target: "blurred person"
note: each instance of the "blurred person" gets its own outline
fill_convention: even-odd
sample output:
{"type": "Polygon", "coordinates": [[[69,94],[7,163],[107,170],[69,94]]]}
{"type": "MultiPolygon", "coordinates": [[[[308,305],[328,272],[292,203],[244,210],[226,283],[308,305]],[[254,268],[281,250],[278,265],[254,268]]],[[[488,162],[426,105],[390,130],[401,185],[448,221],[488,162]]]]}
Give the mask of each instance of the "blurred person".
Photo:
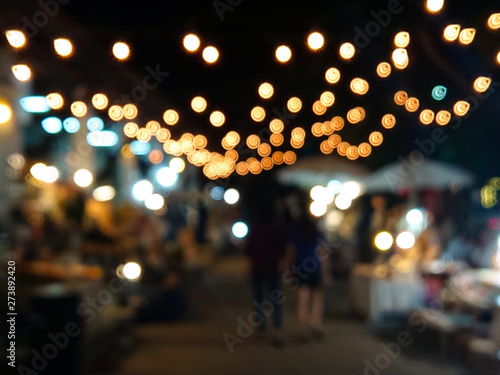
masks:
{"type": "Polygon", "coordinates": [[[313,218],[303,209],[297,218],[290,226],[288,233],[288,259],[293,259],[292,271],[299,286],[297,292],[297,315],[299,327],[299,335],[302,340],[314,339],[323,340],[325,335],[324,331],[322,327],[323,321],[324,304],[323,297],[323,285],[330,283],[330,274],[327,266],[328,262],[321,262],[325,260],[326,251],[322,237],[313,218]]]}
{"type": "Polygon", "coordinates": [[[251,208],[251,217],[245,250],[250,262],[254,293],[254,305],[258,317],[257,328],[260,332],[264,332],[266,328],[266,320],[272,313],[273,341],[276,345],[282,343],[279,331],[283,324],[282,317],[282,302],[283,294],[280,282],[280,275],[282,270],[284,257],[286,249],[286,240],[284,228],[274,217],[274,213],[271,205],[262,205],[261,207],[255,206],[251,208]]]}

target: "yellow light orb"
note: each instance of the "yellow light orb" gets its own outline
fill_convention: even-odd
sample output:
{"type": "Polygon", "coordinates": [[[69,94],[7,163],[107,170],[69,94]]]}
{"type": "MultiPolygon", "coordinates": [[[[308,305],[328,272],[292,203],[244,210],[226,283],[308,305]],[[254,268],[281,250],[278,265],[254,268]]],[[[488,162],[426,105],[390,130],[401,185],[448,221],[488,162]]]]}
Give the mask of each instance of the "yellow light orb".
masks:
{"type": "Polygon", "coordinates": [[[11,119],[12,115],[12,111],[10,107],[6,104],[0,103],[0,124],[4,124],[8,122],[11,119]]]}
{"type": "Polygon", "coordinates": [[[288,62],[291,58],[292,57],[292,53],[291,49],[287,46],[285,45],[281,45],[276,49],[275,54],[276,58],[279,62],[284,63],[288,62]]]}
{"type": "Polygon", "coordinates": [[[177,124],[178,120],[179,120],[179,116],[178,112],[172,109],[167,109],[169,110],[166,110],[163,116],[163,119],[166,124],[169,125],[173,126],[173,125],[177,124]]]}
{"type": "Polygon", "coordinates": [[[184,160],[178,157],[175,157],[171,159],[169,163],[169,167],[177,173],[182,173],[185,169],[185,164],[184,160]]]}
{"type": "Polygon", "coordinates": [[[409,45],[410,41],[410,36],[408,32],[402,31],[404,32],[400,32],[395,35],[394,42],[395,46],[399,48],[405,48],[409,45]]]}
{"type": "Polygon", "coordinates": [[[444,39],[449,42],[455,41],[459,36],[461,28],[461,26],[457,24],[452,24],[447,26],[444,30],[443,35],[444,39]]]}
{"type": "Polygon", "coordinates": [[[337,68],[331,67],[333,68],[329,68],[325,73],[325,78],[327,82],[333,84],[337,83],[340,79],[341,78],[341,74],[339,70],[337,68]]]}
{"type": "Polygon", "coordinates": [[[204,112],[203,111],[207,108],[207,102],[204,98],[200,96],[197,96],[192,99],[191,104],[192,110],[198,113],[204,112]]]}
{"type": "Polygon", "coordinates": [[[497,58],[497,63],[500,64],[500,52],[498,52],[497,56],[496,60],[497,58]]]}
{"type": "Polygon", "coordinates": [[[487,91],[488,90],[491,83],[491,79],[487,77],[479,77],[475,80],[474,85],[474,90],[480,93],[483,93],[487,91]]]}
{"type": "Polygon", "coordinates": [[[468,102],[464,101],[460,100],[462,101],[457,101],[454,106],[453,111],[457,116],[465,116],[469,110],[470,109],[470,105],[468,102]]]}
{"type": "Polygon", "coordinates": [[[440,110],[436,115],[436,123],[441,126],[444,126],[448,124],[451,118],[451,113],[445,110],[440,110]]]}
{"type": "Polygon", "coordinates": [[[404,91],[399,91],[395,94],[394,99],[395,103],[400,106],[405,105],[405,104],[408,99],[408,94],[404,91]]]}
{"type": "Polygon", "coordinates": [[[314,32],[309,35],[308,40],[308,44],[309,48],[313,50],[317,50],[323,47],[324,43],[324,39],[323,35],[318,32],[314,32]]]}
{"type": "Polygon", "coordinates": [[[82,117],[86,115],[87,111],[87,107],[85,103],[81,101],[76,101],[71,104],[71,111],[74,116],[78,117],[82,117]]]}
{"type": "Polygon", "coordinates": [[[429,125],[434,121],[435,115],[433,111],[429,109],[424,109],[420,114],[419,118],[421,123],[425,125],[429,125]]]}
{"type": "Polygon", "coordinates": [[[222,126],[224,124],[225,120],[225,115],[220,111],[213,111],[210,116],[210,121],[213,126],[218,127],[222,126]]]}
{"type": "Polygon", "coordinates": [[[149,133],[153,136],[157,134],[161,127],[159,123],[156,121],[148,121],[146,125],[146,128],[149,133]]]}
{"type": "Polygon", "coordinates": [[[272,97],[274,93],[274,89],[272,85],[269,83],[265,82],[261,84],[258,89],[259,96],[264,99],[268,99],[272,97]]]}
{"type": "Polygon", "coordinates": [[[380,62],[382,63],[379,63],[376,70],[379,77],[383,78],[387,78],[391,73],[392,69],[389,63],[385,62],[380,62]]]}
{"type": "Polygon", "coordinates": [[[320,96],[320,101],[324,106],[329,107],[333,105],[335,101],[335,97],[333,93],[329,91],[324,91],[320,96]]]}
{"type": "Polygon", "coordinates": [[[111,120],[116,121],[120,121],[123,117],[123,109],[121,106],[117,105],[113,105],[109,108],[108,113],[108,115],[111,120]]]}
{"type": "Polygon", "coordinates": [[[390,114],[387,114],[383,116],[381,122],[383,127],[387,129],[389,129],[393,128],[396,124],[396,119],[394,115],[390,114]]]}
{"type": "Polygon", "coordinates": [[[418,98],[412,97],[410,97],[405,103],[405,109],[409,112],[413,112],[417,111],[420,105],[418,98]]]}
{"type": "Polygon", "coordinates": [[[459,35],[459,42],[464,45],[468,45],[472,43],[474,39],[476,34],[476,30],[473,28],[468,28],[462,30],[459,35]]]}
{"type": "Polygon", "coordinates": [[[19,48],[23,47],[26,43],[26,38],[23,32],[19,30],[9,30],[5,32],[5,33],[7,40],[10,45],[15,48],[19,48]]]}
{"type": "Polygon", "coordinates": [[[394,66],[398,69],[404,69],[408,66],[409,62],[408,54],[406,49],[402,48],[398,48],[393,51],[392,58],[394,66]]]}
{"type": "Polygon", "coordinates": [[[376,131],[373,131],[369,136],[369,143],[372,144],[370,145],[375,147],[381,145],[383,141],[383,136],[380,132],[376,131]]]}
{"type": "Polygon", "coordinates": [[[64,100],[62,96],[58,93],[51,93],[46,96],[46,97],[49,107],[55,110],[60,109],[62,108],[64,104],[64,100]]]}
{"type": "Polygon", "coordinates": [[[58,54],[63,57],[67,57],[71,55],[73,51],[73,46],[70,40],[63,38],[59,38],[54,40],[54,48],[57,54],[58,54]]]}
{"type": "Polygon", "coordinates": [[[488,20],[488,27],[494,30],[499,29],[500,29],[500,13],[495,13],[490,16],[488,20]]]}
{"type": "Polygon", "coordinates": [[[392,236],[389,232],[383,231],[384,232],[380,232],[375,236],[374,241],[374,243],[377,248],[378,249],[382,251],[386,251],[390,249],[392,246],[394,241],[392,236]]]}
{"type": "Polygon", "coordinates": [[[265,118],[266,114],[265,109],[259,106],[255,106],[251,111],[251,117],[253,121],[258,122],[262,122],[265,118]]]}
{"type": "Polygon", "coordinates": [[[219,57],[219,53],[217,49],[213,46],[209,46],[205,48],[202,53],[203,58],[207,63],[211,64],[215,63],[218,59],[219,57]]]}
{"type": "Polygon", "coordinates": [[[324,114],[326,112],[327,108],[326,106],[322,104],[320,100],[318,100],[314,102],[312,108],[314,114],[319,116],[324,114]]]}
{"type": "Polygon", "coordinates": [[[360,95],[363,95],[367,93],[369,89],[369,85],[367,81],[363,79],[359,78],[354,78],[351,82],[350,87],[353,93],[360,95]]]}
{"type": "Polygon", "coordinates": [[[112,50],[113,54],[116,58],[120,60],[124,60],[128,58],[130,54],[130,49],[128,45],[126,43],[122,42],[116,42],[113,46],[112,50]]]}
{"type": "Polygon", "coordinates": [[[123,114],[125,118],[131,120],[137,117],[138,113],[138,109],[136,105],[129,103],[130,104],[125,104],[123,108],[123,114]]]}
{"type": "Polygon", "coordinates": [[[184,48],[189,52],[193,52],[197,51],[200,46],[200,40],[197,35],[193,34],[189,34],[184,37],[183,42],[184,48]]]}
{"type": "Polygon", "coordinates": [[[106,108],[108,104],[108,99],[106,95],[101,93],[96,93],[92,98],[92,103],[95,108],[101,110],[106,108]]]}
{"type": "Polygon", "coordinates": [[[440,11],[443,8],[444,4],[444,0],[427,0],[427,2],[426,7],[428,11],[432,13],[436,13],[440,11]]]}
{"type": "Polygon", "coordinates": [[[290,112],[295,113],[299,112],[300,111],[302,107],[302,103],[300,99],[296,97],[291,97],[287,102],[287,107],[290,112]]]}
{"type": "Polygon", "coordinates": [[[353,44],[349,43],[346,43],[342,44],[339,51],[342,58],[347,60],[353,58],[355,54],[356,50],[353,44]]]}
{"type": "Polygon", "coordinates": [[[13,75],[16,79],[23,82],[28,81],[31,77],[31,71],[30,69],[27,65],[23,64],[18,64],[11,67],[13,75]]]}

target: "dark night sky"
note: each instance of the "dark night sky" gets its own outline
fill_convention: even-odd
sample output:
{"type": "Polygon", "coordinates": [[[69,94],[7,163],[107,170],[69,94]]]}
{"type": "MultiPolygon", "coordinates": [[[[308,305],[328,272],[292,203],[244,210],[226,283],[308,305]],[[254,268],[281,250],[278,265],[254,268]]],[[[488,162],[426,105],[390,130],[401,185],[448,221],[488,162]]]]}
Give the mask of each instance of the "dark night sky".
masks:
{"type": "MultiPolygon", "coordinates": [[[[314,121],[330,119],[336,115],[345,115],[348,109],[358,106],[366,107],[367,117],[361,124],[348,126],[340,134],[353,145],[365,140],[371,130],[381,130],[380,119],[384,113],[394,113],[399,121],[393,130],[382,130],[386,140],[365,162],[374,169],[414,150],[416,139],[425,139],[437,125],[425,127],[418,122],[418,114],[409,114],[392,102],[393,93],[401,89],[420,98],[422,108],[451,109],[454,102],[472,94],[472,81],[480,74],[498,81],[500,68],[494,58],[500,49],[500,31],[492,32],[486,28],[486,20],[491,13],[500,11],[500,7],[487,0],[468,2],[449,1],[440,15],[430,15],[424,11],[425,1],[400,0],[402,12],[393,18],[350,63],[338,58],[338,46],[345,41],[352,41],[356,34],[355,27],[363,28],[374,19],[372,12],[387,9],[388,1],[258,1],[244,0],[231,11],[225,12],[221,21],[211,1],[142,1],[130,3],[116,1],[70,0],[30,39],[28,48],[16,54],[15,58],[29,63],[34,68],[36,93],[61,92],[75,99],[75,87],[81,87],[88,99],[95,91],[104,91],[117,100],[141,82],[148,66],[158,66],[171,74],[139,104],[142,122],[160,118],[165,108],[177,108],[183,121],[174,129],[174,136],[188,131],[210,135],[209,147],[219,149],[219,140],[229,129],[238,129],[243,135],[257,132],[263,126],[252,122],[248,114],[254,105],[263,105],[268,112],[268,119],[273,108],[282,108],[288,97],[300,96],[306,108],[291,123],[309,129],[314,121]],[[412,39],[408,49],[411,63],[407,70],[393,73],[387,81],[376,77],[375,68],[379,61],[390,61],[394,33],[404,30],[410,32],[412,39]],[[189,31],[201,36],[202,45],[214,44],[221,53],[220,62],[211,67],[203,63],[200,54],[187,54],[182,47],[182,38],[189,31]],[[189,108],[190,99],[197,94],[205,95],[212,109],[222,109],[227,115],[226,125],[220,129],[211,128],[206,115],[194,115],[189,108]],[[444,26],[451,23],[477,28],[476,42],[470,47],[446,43],[440,38],[444,26]],[[325,89],[333,90],[337,99],[336,104],[321,118],[311,115],[311,105],[325,89]],[[59,36],[69,37],[77,48],[72,59],[62,60],[52,52],[52,39],[59,36]],[[132,58],[124,63],[113,59],[110,46],[117,40],[124,40],[132,46],[132,58]],[[349,92],[349,81],[356,76],[366,78],[372,86],[366,96],[358,97],[349,92]],[[314,30],[322,32],[327,41],[321,52],[310,52],[306,45],[307,34],[314,30]],[[291,63],[284,65],[274,62],[274,50],[278,44],[289,44],[294,54],[291,63]],[[257,87],[264,80],[275,85],[275,95],[271,101],[263,103],[257,96],[257,87]],[[336,87],[324,82],[324,71],[331,66],[339,67],[344,78],[336,87]],[[448,86],[448,96],[440,103],[431,100],[431,90],[437,84],[448,86]]],[[[489,99],[481,101],[480,107],[469,116],[458,129],[445,128],[449,138],[430,156],[459,164],[484,177],[500,175],[500,125],[500,93],[495,91],[489,99]]],[[[23,16],[30,21],[41,8],[38,2],[6,0],[0,6],[0,26],[4,29],[23,26],[23,16]]],[[[319,141],[310,136],[300,154],[319,152],[319,141]]]]}

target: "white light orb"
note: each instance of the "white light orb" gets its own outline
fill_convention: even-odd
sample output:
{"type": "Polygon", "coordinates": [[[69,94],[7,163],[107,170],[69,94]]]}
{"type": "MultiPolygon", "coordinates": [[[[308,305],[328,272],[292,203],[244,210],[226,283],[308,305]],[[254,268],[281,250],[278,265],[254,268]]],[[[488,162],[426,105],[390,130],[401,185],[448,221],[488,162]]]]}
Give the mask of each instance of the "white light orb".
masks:
{"type": "Polygon", "coordinates": [[[160,210],[164,205],[164,197],[159,194],[152,194],[145,199],[145,205],[148,209],[156,211],[156,210],[160,210]]]}
{"type": "Polygon", "coordinates": [[[200,40],[197,35],[193,34],[189,34],[184,37],[183,42],[184,47],[187,51],[192,52],[193,52],[197,51],[200,46],[200,40]]]}
{"type": "Polygon", "coordinates": [[[44,131],[50,134],[54,134],[58,133],[62,130],[63,126],[62,122],[59,118],[55,117],[49,117],[43,120],[42,120],[41,124],[44,131]]]}
{"type": "Polygon", "coordinates": [[[393,238],[391,234],[387,232],[383,231],[385,232],[381,232],[376,235],[374,241],[375,245],[378,249],[382,251],[386,251],[390,249],[393,243],[393,238]]]}
{"type": "Polygon", "coordinates": [[[44,181],[47,167],[44,163],[36,163],[30,168],[30,172],[32,176],[39,180],[44,181]]]}
{"type": "Polygon", "coordinates": [[[356,182],[352,181],[343,184],[340,189],[340,194],[341,194],[348,197],[352,200],[358,197],[361,193],[362,189],[360,184],[356,182]]]}
{"type": "Polygon", "coordinates": [[[327,209],[327,205],[319,201],[313,201],[310,206],[310,210],[311,214],[317,217],[321,217],[322,216],[326,213],[327,209]]]}
{"type": "Polygon", "coordinates": [[[81,169],[77,171],[76,171],[74,175],[74,180],[75,184],[81,187],[87,187],[91,184],[93,180],[93,176],[91,172],[85,169],[81,169]]]}
{"type": "Polygon", "coordinates": [[[123,266],[122,270],[121,270],[125,278],[132,281],[137,280],[140,276],[142,272],[142,270],[139,264],[135,262],[128,262],[123,266]]]}
{"type": "Polygon", "coordinates": [[[203,58],[207,63],[212,64],[216,62],[217,61],[219,57],[219,53],[217,49],[216,48],[212,46],[209,46],[205,48],[202,53],[203,58]]]}
{"type": "Polygon", "coordinates": [[[336,180],[332,180],[327,184],[327,188],[330,189],[332,189],[334,192],[334,194],[339,194],[341,189],[342,184],[340,181],[336,180]]]}
{"type": "Polygon", "coordinates": [[[150,181],[146,180],[141,180],[134,184],[132,188],[132,195],[135,199],[139,201],[143,201],[147,198],[153,194],[153,186],[150,181]]]}
{"type": "Polygon", "coordinates": [[[280,62],[284,63],[289,61],[290,60],[292,56],[292,52],[290,48],[288,46],[282,45],[277,48],[275,53],[276,59],[280,62]]]}
{"type": "Polygon", "coordinates": [[[5,104],[0,104],[0,124],[3,124],[7,122],[11,119],[12,116],[12,112],[9,106],[5,104]]]}
{"type": "Polygon", "coordinates": [[[236,203],[239,201],[240,195],[239,193],[236,189],[232,188],[230,189],[228,189],[224,194],[224,199],[227,204],[231,204],[231,205],[236,203]]]}
{"type": "Polygon", "coordinates": [[[157,180],[162,186],[167,187],[173,186],[177,181],[178,177],[178,175],[175,171],[175,170],[169,167],[164,167],[159,170],[158,171],[156,176],[157,180]]]}
{"type": "Polygon", "coordinates": [[[415,237],[411,232],[405,231],[399,234],[396,238],[396,243],[399,248],[404,249],[410,249],[415,243],[415,237]]]}
{"type": "Polygon", "coordinates": [[[23,64],[19,64],[12,66],[11,70],[13,74],[16,79],[22,82],[28,81],[31,77],[31,71],[29,67],[27,65],[23,64]]]}
{"type": "Polygon", "coordinates": [[[444,0],[427,0],[427,4],[426,4],[428,11],[432,12],[433,13],[439,12],[443,7],[444,5],[444,0]]]}
{"type": "Polygon", "coordinates": [[[49,167],[45,168],[45,172],[44,181],[47,183],[52,183],[58,180],[58,179],[60,175],[59,170],[54,166],[47,166],[49,167]]]}
{"type": "Polygon", "coordinates": [[[23,47],[26,43],[26,38],[23,32],[18,30],[9,30],[5,32],[5,33],[7,40],[10,45],[15,48],[19,48],[23,47]]]}
{"type": "Polygon", "coordinates": [[[73,47],[72,42],[67,39],[63,38],[59,38],[54,40],[54,48],[57,53],[58,54],[63,57],[66,57],[71,55],[73,51],[73,47]]]}
{"type": "Polygon", "coordinates": [[[309,48],[313,50],[317,50],[323,47],[324,43],[324,39],[323,35],[318,32],[314,32],[309,35],[308,40],[308,44],[309,48]]]}
{"type": "Polygon", "coordinates": [[[341,193],[341,194],[338,195],[335,200],[335,205],[338,209],[343,210],[347,210],[352,204],[352,199],[347,195],[341,193]]]}
{"type": "Polygon", "coordinates": [[[175,157],[171,159],[169,163],[169,167],[175,172],[178,173],[182,173],[185,169],[185,162],[183,159],[178,157],[175,157]]]}
{"type": "Polygon", "coordinates": [[[414,226],[419,225],[423,222],[424,216],[422,210],[418,209],[411,209],[406,215],[406,220],[409,225],[413,225],[414,226]]]}
{"type": "Polygon", "coordinates": [[[113,54],[116,58],[120,60],[124,60],[128,58],[130,54],[130,49],[128,45],[126,43],[122,42],[118,42],[113,45],[113,46],[112,50],[113,54]]]}
{"type": "Polygon", "coordinates": [[[95,189],[92,194],[93,198],[97,201],[104,202],[104,201],[108,201],[114,198],[116,193],[114,188],[112,186],[106,185],[105,186],[101,186],[95,189]]]}
{"type": "Polygon", "coordinates": [[[235,237],[240,239],[246,237],[246,236],[248,233],[248,225],[243,222],[236,222],[232,227],[232,232],[235,237]]]}

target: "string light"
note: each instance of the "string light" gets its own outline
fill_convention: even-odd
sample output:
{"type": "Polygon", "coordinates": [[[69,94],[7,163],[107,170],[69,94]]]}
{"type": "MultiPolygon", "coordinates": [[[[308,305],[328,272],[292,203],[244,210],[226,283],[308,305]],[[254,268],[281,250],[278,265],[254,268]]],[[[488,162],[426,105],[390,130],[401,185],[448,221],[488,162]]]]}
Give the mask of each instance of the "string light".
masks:
{"type": "Polygon", "coordinates": [[[379,77],[384,78],[388,78],[391,73],[392,69],[389,63],[385,62],[380,62],[382,63],[379,63],[376,70],[379,77]]]}
{"type": "Polygon", "coordinates": [[[320,147],[320,151],[324,154],[328,154],[332,153],[333,149],[334,149],[328,140],[325,140],[321,142],[320,147]]]}
{"type": "Polygon", "coordinates": [[[345,123],[343,118],[339,116],[335,116],[332,120],[331,122],[333,127],[335,131],[339,131],[343,129],[345,123]]]}
{"type": "Polygon", "coordinates": [[[468,102],[464,101],[457,101],[454,106],[453,111],[455,115],[460,116],[465,116],[469,110],[470,109],[470,105],[468,102]]]}
{"type": "Polygon", "coordinates": [[[340,79],[341,78],[341,74],[339,70],[337,68],[331,67],[325,73],[325,78],[327,82],[333,84],[337,83],[340,79]]]}
{"type": "Polygon", "coordinates": [[[197,96],[193,98],[191,102],[191,106],[194,112],[201,113],[207,108],[207,102],[204,98],[200,96],[197,96]]]}
{"type": "Polygon", "coordinates": [[[291,49],[287,46],[286,45],[282,45],[276,48],[275,54],[276,58],[279,62],[284,63],[288,62],[291,58],[292,57],[292,53],[291,49]]]}
{"type": "Polygon", "coordinates": [[[383,127],[387,129],[390,129],[394,127],[396,123],[396,119],[394,115],[390,114],[387,114],[383,116],[381,122],[383,127]]]}
{"type": "Polygon", "coordinates": [[[434,120],[435,115],[433,111],[429,109],[424,109],[420,114],[419,119],[422,124],[427,125],[431,124],[434,120]]]}
{"type": "Polygon", "coordinates": [[[176,125],[179,120],[179,116],[178,112],[172,109],[169,109],[164,112],[163,119],[166,124],[171,126],[176,125]]]}
{"type": "Polygon", "coordinates": [[[322,93],[320,97],[320,101],[325,107],[329,107],[333,105],[335,101],[335,97],[333,93],[329,91],[326,91],[322,93]]]}
{"type": "Polygon", "coordinates": [[[347,150],[347,151],[346,155],[349,160],[354,160],[358,159],[359,155],[358,147],[356,146],[350,146],[347,150]]]}
{"type": "Polygon", "coordinates": [[[291,97],[287,102],[287,108],[290,112],[294,113],[298,113],[301,109],[302,107],[302,103],[300,99],[296,97],[291,97]]]}
{"type": "Polygon", "coordinates": [[[165,142],[171,138],[171,134],[170,130],[162,128],[158,130],[158,131],[156,134],[156,138],[160,143],[164,143],[165,142]]]}
{"type": "Polygon", "coordinates": [[[343,44],[342,44],[339,50],[340,54],[340,56],[344,59],[348,60],[353,58],[354,56],[356,51],[354,45],[353,45],[350,43],[345,43],[343,44]]]}
{"type": "Polygon", "coordinates": [[[297,158],[295,153],[292,151],[286,151],[283,156],[285,164],[289,165],[294,164],[297,158]]]}
{"type": "Polygon", "coordinates": [[[405,109],[409,112],[414,112],[418,110],[420,104],[418,99],[414,97],[409,97],[405,104],[405,109]]]}
{"type": "Polygon", "coordinates": [[[382,144],[383,140],[383,136],[380,132],[376,131],[373,131],[369,136],[369,143],[373,146],[379,146],[382,144]]]}
{"type": "Polygon", "coordinates": [[[345,142],[341,142],[337,147],[337,153],[341,156],[346,156],[347,154],[347,150],[349,149],[350,145],[349,143],[344,141],[345,142]]]}
{"type": "Polygon", "coordinates": [[[113,54],[117,59],[121,60],[125,60],[129,57],[130,53],[130,49],[128,45],[126,43],[122,42],[116,42],[113,46],[112,50],[113,54]]]}
{"type": "Polygon", "coordinates": [[[189,34],[184,37],[183,42],[184,48],[189,52],[193,52],[197,51],[200,46],[200,40],[197,35],[193,34],[189,34]]]}
{"type": "Polygon", "coordinates": [[[402,48],[398,48],[393,51],[392,57],[393,63],[396,68],[401,70],[406,68],[408,66],[409,62],[408,54],[406,49],[402,48]]]}
{"type": "Polygon", "coordinates": [[[251,149],[257,149],[260,144],[260,139],[258,135],[252,134],[253,135],[249,135],[246,140],[246,145],[251,149]]]}
{"type": "Polygon", "coordinates": [[[26,38],[23,32],[19,30],[9,30],[5,32],[5,33],[7,40],[10,45],[15,48],[20,48],[26,45],[26,38]]]}
{"type": "Polygon", "coordinates": [[[54,40],[54,48],[57,54],[58,54],[63,57],[67,57],[71,55],[73,51],[73,47],[71,42],[67,39],[63,38],[59,38],[54,40]]]}
{"type": "Polygon", "coordinates": [[[371,154],[372,150],[372,148],[370,144],[365,142],[363,143],[361,143],[358,147],[359,156],[363,157],[367,157],[371,154]]]}
{"type": "Polygon", "coordinates": [[[213,126],[218,127],[222,126],[224,124],[225,120],[225,115],[220,111],[213,111],[210,116],[210,121],[213,126]]]}
{"type": "Polygon", "coordinates": [[[500,13],[495,13],[490,16],[488,20],[488,27],[494,30],[500,29],[500,13]]]}
{"type": "Polygon", "coordinates": [[[120,121],[123,117],[123,108],[118,105],[113,105],[109,108],[108,113],[108,115],[111,120],[116,121],[120,121]]]}
{"type": "Polygon", "coordinates": [[[361,107],[357,107],[348,111],[347,116],[346,116],[348,121],[352,124],[356,124],[362,121],[365,117],[365,110],[361,107]]]}
{"type": "Polygon", "coordinates": [[[454,41],[458,38],[460,34],[461,26],[457,24],[452,24],[450,25],[449,25],[444,29],[443,36],[446,41],[450,42],[454,41]]]}
{"type": "Polygon", "coordinates": [[[395,94],[394,99],[395,104],[400,105],[400,106],[405,105],[405,104],[408,99],[408,94],[404,91],[399,91],[395,94]]]}
{"type": "Polygon", "coordinates": [[[270,145],[266,143],[262,143],[258,146],[257,150],[258,154],[262,157],[265,157],[270,155],[272,150],[270,145]]]}
{"type": "Polygon", "coordinates": [[[31,71],[29,67],[27,65],[23,64],[20,64],[12,66],[12,72],[15,78],[20,81],[23,82],[28,81],[31,77],[31,71]]]}
{"type": "Polygon", "coordinates": [[[436,115],[436,123],[441,126],[444,126],[448,124],[451,118],[451,113],[445,110],[440,110],[436,115]]]}
{"type": "Polygon", "coordinates": [[[87,111],[87,107],[85,103],[81,101],[76,101],[71,104],[71,110],[72,114],[76,117],[82,117],[86,115],[87,111]]]}
{"type": "Polygon", "coordinates": [[[323,129],[323,125],[321,122],[317,122],[312,125],[311,130],[312,135],[316,137],[320,137],[324,135],[323,129]]]}
{"type": "Polygon", "coordinates": [[[317,50],[323,47],[324,43],[324,39],[323,35],[318,32],[314,32],[309,35],[308,40],[308,44],[309,48],[313,50],[317,50]]]}
{"type": "Polygon", "coordinates": [[[262,122],[265,118],[266,114],[265,109],[259,106],[255,106],[251,111],[251,117],[253,121],[258,122],[262,122]]]}
{"type": "Polygon", "coordinates": [[[265,82],[261,84],[258,89],[259,96],[264,99],[268,99],[272,97],[274,93],[274,89],[272,85],[270,83],[266,82],[265,82]]]}
{"type": "Polygon", "coordinates": [[[149,121],[146,125],[146,130],[153,136],[157,134],[161,127],[159,123],[156,121],[149,121]]]}
{"type": "Polygon", "coordinates": [[[444,4],[444,0],[427,0],[427,2],[426,6],[428,11],[432,13],[436,13],[440,11],[443,8],[444,4]]]}
{"type": "Polygon", "coordinates": [[[138,114],[138,107],[133,104],[128,104],[124,105],[123,110],[123,115],[126,119],[130,120],[135,119],[138,114]]]}
{"type": "Polygon", "coordinates": [[[474,39],[476,34],[476,30],[473,28],[468,28],[463,30],[462,30],[459,35],[459,42],[464,45],[468,45],[472,43],[474,39]]]}
{"type": "Polygon", "coordinates": [[[491,83],[491,79],[487,77],[479,77],[475,80],[474,85],[474,90],[478,92],[479,93],[483,93],[487,91],[488,90],[491,83]]]}
{"type": "Polygon", "coordinates": [[[283,152],[279,151],[273,152],[272,159],[275,165],[279,165],[283,164],[284,160],[284,156],[283,152]]]}
{"type": "Polygon", "coordinates": [[[58,93],[51,93],[46,96],[48,105],[53,109],[55,110],[60,109],[62,108],[64,104],[64,100],[62,96],[58,93]]]}
{"type": "Polygon", "coordinates": [[[402,31],[404,32],[400,32],[395,35],[394,42],[395,46],[399,48],[405,48],[409,45],[410,41],[410,36],[408,32],[402,31]]]}
{"type": "Polygon", "coordinates": [[[276,119],[274,119],[270,122],[269,127],[270,131],[273,133],[281,133],[284,129],[284,124],[282,120],[276,119]]]}
{"type": "Polygon", "coordinates": [[[284,141],[284,138],[282,134],[277,133],[273,133],[270,137],[270,142],[273,146],[278,147],[282,145],[284,141]]]}
{"type": "Polygon", "coordinates": [[[94,107],[95,108],[101,110],[105,109],[107,106],[109,101],[106,95],[101,93],[96,93],[92,98],[92,103],[94,107]]]}
{"type": "Polygon", "coordinates": [[[322,115],[326,112],[327,108],[326,106],[321,103],[322,102],[318,100],[314,102],[312,108],[314,114],[320,116],[318,115],[322,115]]]}
{"type": "Polygon", "coordinates": [[[361,95],[363,95],[367,93],[369,89],[369,85],[367,81],[360,78],[354,78],[351,82],[350,87],[351,91],[356,94],[361,95]]]}
{"type": "Polygon", "coordinates": [[[216,48],[212,46],[209,46],[205,48],[202,53],[203,58],[207,63],[212,64],[216,62],[217,61],[219,57],[219,53],[217,49],[216,48]]]}

